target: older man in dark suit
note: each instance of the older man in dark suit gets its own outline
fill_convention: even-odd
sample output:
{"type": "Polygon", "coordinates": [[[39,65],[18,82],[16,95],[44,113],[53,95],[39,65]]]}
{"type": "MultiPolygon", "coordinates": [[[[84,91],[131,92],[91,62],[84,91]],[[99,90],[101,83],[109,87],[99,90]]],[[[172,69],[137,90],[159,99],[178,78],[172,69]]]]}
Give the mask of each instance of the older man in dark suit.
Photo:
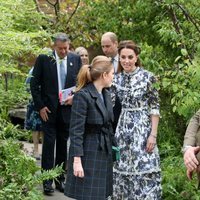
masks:
{"type": "MultiPolygon", "coordinates": [[[[62,106],[59,100],[59,94],[61,90],[74,86],[75,86],[76,82],[76,77],[78,73],[81,66],[81,60],[79,56],[69,52],[69,40],[66,34],[60,33],[56,35],[54,42],[54,50],[52,55],[39,55],[36,61],[35,66],[33,72],[33,77],[31,80],[31,91],[34,101],[35,107],[39,112],[43,122],[42,127],[43,125],[44,139],[42,153],[42,169],[47,170],[51,169],[56,165],[60,165],[64,163],[63,168],[64,170],[67,156],[67,141],[69,134],[69,128],[70,116],[72,100],[72,96],[68,97],[62,106]],[[54,162],[54,152],[55,140],[56,142],[56,156],[54,162]]],[[[44,181],[43,185],[44,193],[49,194],[54,192],[52,185],[53,180],[47,180],[49,181],[44,181]]],[[[65,181],[64,174],[58,177],[58,181],[55,181],[56,188],[62,192],[64,191],[64,179],[65,181]]]]}

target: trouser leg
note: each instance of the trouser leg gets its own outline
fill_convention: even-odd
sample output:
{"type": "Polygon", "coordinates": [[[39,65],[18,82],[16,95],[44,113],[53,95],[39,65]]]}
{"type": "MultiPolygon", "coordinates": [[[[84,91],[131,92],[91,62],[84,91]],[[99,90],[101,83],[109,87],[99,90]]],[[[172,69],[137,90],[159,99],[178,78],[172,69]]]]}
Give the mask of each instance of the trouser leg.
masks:
{"type": "Polygon", "coordinates": [[[59,130],[57,134],[56,141],[56,158],[55,165],[59,165],[63,164],[63,170],[67,169],[66,168],[67,152],[67,142],[69,134],[69,125],[67,124],[63,124],[59,130]]]}
{"type": "Polygon", "coordinates": [[[54,124],[52,124],[44,123],[43,128],[44,137],[42,149],[42,169],[44,170],[48,170],[53,168],[54,166],[54,150],[56,135],[56,128],[54,124]]]}

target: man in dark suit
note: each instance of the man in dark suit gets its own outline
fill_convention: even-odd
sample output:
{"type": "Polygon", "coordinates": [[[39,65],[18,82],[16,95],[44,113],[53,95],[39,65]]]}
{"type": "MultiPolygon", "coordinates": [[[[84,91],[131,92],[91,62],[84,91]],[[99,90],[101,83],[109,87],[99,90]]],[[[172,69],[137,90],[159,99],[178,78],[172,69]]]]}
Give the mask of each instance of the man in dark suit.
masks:
{"type": "MultiPolygon", "coordinates": [[[[69,128],[70,116],[72,100],[72,96],[68,97],[62,106],[59,100],[59,94],[62,89],[65,89],[76,85],[76,77],[78,73],[81,66],[81,60],[79,56],[69,52],[69,40],[66,34],[60,33],[55,36],[54,41],[54,52],[50,55],[39,55],[36,61],[35,66],[33,72],[33,76],[31,80],[31,91],[33,98],[36,110],[38,110],[43,122],[42,124],[44,135],[44,139],[42,153],[42,170],[51,170],[54,166],[63,164],[63,169],[65,169],[67,156],[67,141],[69,134],[69,128]],[[56,142],[56,156],[54,162],[54,152],[55,140],[56,142]]],[[[43,188],[45,194],[49,194],[54,192],[52,185],[53,180],[48,180],[43,182],[43,188]]],[[[64,174],[58,177],[58,181],[55,181],[56,188],[62,192],[64,192],[64,181],[65,179],[64,174]]]]}
{"type": "MultiPolygon", "coordinates": [[[[118,50],[118,39],[115,33],[111,32],[107,32],[103,34],[101,38],[101,45],[103,53],[108,57],[110,57],[112,61],[112,63],[114,67],[114,73],[117,74],[118,64],[119,59],[118,50]]],[[[120,102],[118,98],[116,98],[115,106],[113,107],[114,119],[113,128],[114,132],[117,126],[118,121],[121,110],[121,106],[120,102]]]]}

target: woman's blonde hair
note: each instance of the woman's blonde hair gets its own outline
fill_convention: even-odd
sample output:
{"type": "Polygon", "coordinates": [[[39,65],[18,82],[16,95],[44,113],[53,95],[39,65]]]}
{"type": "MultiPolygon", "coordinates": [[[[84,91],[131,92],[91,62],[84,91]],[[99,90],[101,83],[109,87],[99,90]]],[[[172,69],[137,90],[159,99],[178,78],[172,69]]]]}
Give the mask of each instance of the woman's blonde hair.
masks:
{"type": "Polygon", "coordinates": [[[79,47],[78,47],[75,49],[75,53],[79,55],[80,55],[80,52],[84,50],[84,51],[88,52],[87,49],[81,46],[79,47]]]}
{"type": "Polygon", "coordinates": [[[77,86],[76,91],[78,91],[84,87],[84,86],[90,82],[92,82],[100,78],[100,77],[104,72],[108,73],[112,70],[113,66],[111,62],[111,59],[105,56],[96,56],[92,61],[91,65],[86,65],[82,66],[78,74],[77,79],[77,86]]]}

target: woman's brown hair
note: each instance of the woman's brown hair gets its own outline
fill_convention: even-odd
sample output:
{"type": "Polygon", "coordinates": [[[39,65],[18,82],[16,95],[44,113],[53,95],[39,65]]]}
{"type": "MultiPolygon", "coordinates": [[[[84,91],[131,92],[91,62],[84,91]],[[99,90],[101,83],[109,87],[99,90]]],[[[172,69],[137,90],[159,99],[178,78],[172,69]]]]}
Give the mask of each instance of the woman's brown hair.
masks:
{"type": "MultiPolygon", "coordinates": [[[[132,49],[134,51],[137,56],[140,54],[141,50],[132,40],[123,40],[125,41],[121,41],[119,44],[118,49],[118,53],[120,57],[121,51],[121,50],[125,48],[128,49],[132,49]]],[[[120,60],[118,64],[118,69],[117,71],[119,74],[122,70],[123,72],[123,69],[121,65],[120,60]]],[[[139,57],[138,57],[137,62],[134,64],[137,66],[141,66],[141,63],[139,57]]]]}

